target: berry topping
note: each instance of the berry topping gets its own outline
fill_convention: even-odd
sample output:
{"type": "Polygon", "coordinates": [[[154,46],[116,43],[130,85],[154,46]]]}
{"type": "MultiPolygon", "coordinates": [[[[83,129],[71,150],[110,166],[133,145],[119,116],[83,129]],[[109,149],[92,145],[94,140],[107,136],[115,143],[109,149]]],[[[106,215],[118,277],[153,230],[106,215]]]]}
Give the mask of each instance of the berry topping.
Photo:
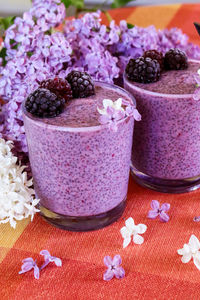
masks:
{"type": "Polygon", "coordinates": [[[154,82],[159,80],[160,76],[160,65],[158,61],[154,59],[152,59],[148,57],[140,57],[136,59],[130,59],[129,63],[127,64],[126,69],[125,71],[128,79],[132,81],[144,83],[149,83],[154,82]]]}
{"type": "Polygon", "coordinates": [[[72,98],[72,92],[71,87],[67,80],[56,77],[57,78],[46,80],[41,82],[39,87],[42,88],[48,89],[49,90],[58,96],[59,96],[65,99],[66,101],[72,98]]]}
{"type": "Polygon", "coordinates": [[[188,66],[187,58],[186,54],[182,51],[178,49],[171,49],[167,52],[166,53],[164,59],[164,63],[165,69],[172,70],[182,70],[187,68],[188,66]]]}
{"type": "Polygon", "coordinates": [[[43,88],[39,88],[29,95],[25,103],[25,107],[27,111],[36,116],[41,117],[54,117],[61,113],[63,110],[65,102],[65,99],[55,94],[49,90],[43,88]]]}
{"type": "Polygon", "coordinates": [[[148,50],[144,52],[143,57],[149,57],[149,58],[157,60],[159,63],[162,71],[164,68],[164,58],[162,52],[160,52],[156,50],[148,50]]]}
{"type": "Polygon", "coordinates": [[[71,86],[72,91],[74,99],[75,98],[85,98],[95,94],[94,85],[92,80],[89,74],[85,72],[73,71],[71,71],[67,76],[67,80],[71,86]]]}

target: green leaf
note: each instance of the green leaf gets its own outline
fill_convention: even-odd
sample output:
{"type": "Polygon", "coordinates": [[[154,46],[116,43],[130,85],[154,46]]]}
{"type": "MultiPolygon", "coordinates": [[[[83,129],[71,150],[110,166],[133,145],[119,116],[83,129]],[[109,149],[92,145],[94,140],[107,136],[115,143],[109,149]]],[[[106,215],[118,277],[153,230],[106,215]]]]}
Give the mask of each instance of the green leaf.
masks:
{"type": "Polygon", "coordinates": [[[112,4],[112,8],[118,8],[124,6],[128,3],[134,0],[114,0],[112,4]]]}
{"type": "Polygon", "coordinates": [[[16,17],[11,17],[1,18],[0,16],[0,36],[3,37],[6,30],[13,24],[16,17]]]}
{"type": "Polygon", "coordinates": [[[0,18],[0,26],[3,27],[4,30],[6,30],[13,24],[16,17],[10,16],[12,17],[0,18]]]}
{"type": "Polygon", "coordinates": [[[3,66],[5,66],[7,62],[5,56],[6,58],[6,53],[7,49],[6,48],[2,48],[0,52],[0,56],[3,60],[3,66]]]}
{"type": "Polygon", "coordinates": [[[78,9],[82,9],[84,6],[84,0],[63,0],[61,1],[65,6],[67,8],[70,6],[74,6],[78,9]]]}
{"type": "Polygon", "coordinates": [[[29,56],[30,58],[33,54],[33,52],[29,51],[27,53],[28,58],[29,56]]]}
{"type": "Polygon", "coordinates": [[[135,25],[131,24],[132,23],[127,23],[127,25],[128,29],[132,29],[135,25]]]}

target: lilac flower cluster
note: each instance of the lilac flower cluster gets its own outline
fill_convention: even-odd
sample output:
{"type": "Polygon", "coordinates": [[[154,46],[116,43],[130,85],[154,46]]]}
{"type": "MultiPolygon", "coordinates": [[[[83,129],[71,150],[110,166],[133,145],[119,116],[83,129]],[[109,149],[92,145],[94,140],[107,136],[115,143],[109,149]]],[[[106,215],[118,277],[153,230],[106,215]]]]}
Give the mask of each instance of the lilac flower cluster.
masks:
{"type": "Polygon", "coordinates": [[[2,112],[5,122],[1,129],[2,136],[8,139],[15,141],[19,151],[27,152],[26,142],[22,118],[21,104],[28,94],[37,87],[39,82],[55,75],[63,68],[63,64],[71,60],[70,55],[72,52],[72,48],[62,32],[56,32],[49,34],[53,28],[59,25],[65,18],[65,6],[56,0],[34,1],[33,6],[29,12],[24,13],[22,18],[16,18],[13,25],[6,31],[5,39],[2,46],[7,49],[6,56],[7,63],[5,67],[1,67],[0,72],[0,96],[7,102],[2,108],[2,112]]]}
{"type": "Polygon", "coordinates": [[[200,59],[200,48],[188,42],[188,37],[180,30],[175,28],[168,30],[156,30],[154,26],[143,28],[136,26],[129,30],[126,21],[121,21],[118,26],[113,20],[108,27],[101,23],[101,15],[100,11],[85,14],[82,18],[78,19],[67,20],[63,27],[63,31],[56,31],[54,28],[63,23],[65,18],[65,6],[58,0],[34,0],[32,8],[24,14],[22,18],[16,18],[13,25],[6,31],[5,39],[2,46],[6,48],[6,59],[7,63],[4,67],[0,59],[0,96],[6,103],[2,108],[2,112],[0,112],[0,136],[17,142],[17,151],[27,152],[27,148],[23,124],[22,115],[21,104],[28,94],[38,87],[39,82],[57,75],[63,78],[73,69],[89,72],[94,79],[109,82],[120,82],[125,66],[129,59],[139,57],[145,51],[151,49],[156,49],[164,53],[171,48],[179,48],[185,51],[189,57],[200,59]]]}

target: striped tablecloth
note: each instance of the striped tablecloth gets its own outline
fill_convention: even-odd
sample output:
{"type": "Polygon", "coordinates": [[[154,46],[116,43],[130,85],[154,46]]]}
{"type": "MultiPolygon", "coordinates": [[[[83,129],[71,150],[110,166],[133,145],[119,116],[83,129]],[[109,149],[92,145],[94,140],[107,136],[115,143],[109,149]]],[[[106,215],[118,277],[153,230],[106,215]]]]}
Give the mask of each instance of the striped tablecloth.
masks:
{"type": "MultiPolygon", "coordinates": [[[[193,222],[193,217],[200,214],[200,191],[184,194],[175,195],[158,193],[139,186],[130,178],[127,206],[123,218],[114,224],[101,230],[87,233],[74,233],[57,229],[48,224],[37,214],[32,223],[28,220],[23,221],[18,224],[16,230],[11,229],[9,225],[0,225],[0,299],[46,299],[74,299],[93,300],[104,299],[108,300],[129,299],[200,299],[200,272],[192,262],[185,264],[181,263],[181,258],[177,253],[177,249],[182,248],[183,244],[188,242],[190,235],[195,234],[200,240],[200,224],[193,222]],[[41,259],[39,252],[43,249],[48,249],[51,254],[61,258],[63,262],[62,269],[52,265],[43,270],[39,280],[35,280],[32,271],[23,275],[18,275],[21,265],[21,260],[27,257],[32,257],[40,263],[41,259]],[[141,246],[132,244],[123,250],[122,245],[123,241],[119,230],[124,224],[124,220],[131,216],[135,219],[136,224],[143,223],[149,227],[144,235],[145,241],[141,246]],[[105,269],[103,259],[105,255],[113,256],[120,253],[123,261],[123,266],[126,272],[125,278],[121,280],[114,279],[109,282],[103,281],[102,276],[105,269]],[[164,202],[171,203],[170,216],[171,220],[167,223],[162,223],[158,220],[150,220],[146,218],[152,198],[164,202]]],[[[115,20],[125,19],[129,22],[141,26],[147,26],[153,24],[158,28],[181,27],[190,37],[192,42],[200,43],[200,39],[194,29],[192,21],[200,21],[200,5],[183,5],[177,4],[166,6],[128,8],[112,11],[111,14],[115,20]]]]}

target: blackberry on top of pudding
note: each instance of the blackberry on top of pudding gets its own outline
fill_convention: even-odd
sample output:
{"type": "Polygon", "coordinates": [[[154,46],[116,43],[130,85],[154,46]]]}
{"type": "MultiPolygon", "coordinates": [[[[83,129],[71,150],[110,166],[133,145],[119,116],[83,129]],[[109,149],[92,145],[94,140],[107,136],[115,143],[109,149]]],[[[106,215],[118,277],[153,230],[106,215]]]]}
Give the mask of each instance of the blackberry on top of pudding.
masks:
{"type": "Polygon", "coordinates": [[[66,79],[56,77],[52,79],[45,80],[40,83],[39,88],[30,94],[27,99],[25,105],[27,111],[38,117],[54,117],[58,115],[63,112],[65,103],[73,98],[85,98],[91,96],[95,94],[94,85],[90,75],[85,72],[73,71],[68,74],[66,79]]]}

